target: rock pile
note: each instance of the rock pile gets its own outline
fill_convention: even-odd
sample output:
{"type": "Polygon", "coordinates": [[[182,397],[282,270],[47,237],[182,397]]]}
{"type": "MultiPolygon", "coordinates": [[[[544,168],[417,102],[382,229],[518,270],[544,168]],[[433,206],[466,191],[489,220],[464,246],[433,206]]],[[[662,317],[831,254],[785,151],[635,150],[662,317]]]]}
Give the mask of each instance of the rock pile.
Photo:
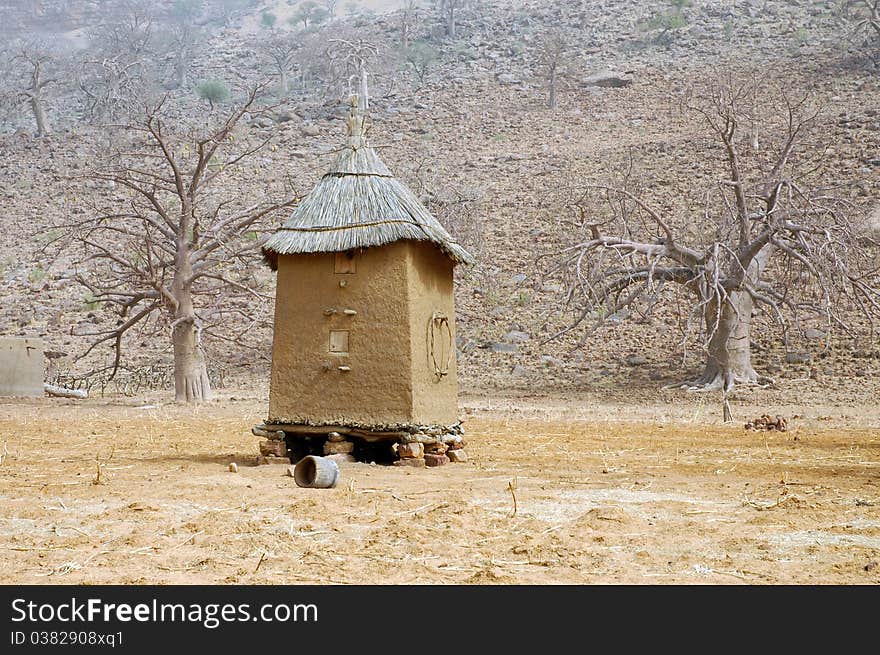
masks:
{"type": "Polygon", "coordinates": [[[787,422],[785,418],[778,415],[771,417],[764,413],[761,417],[748,421],[744,426],[745,430],[766,431],[778,431],[782,432],[787,431],[787,422]]]}

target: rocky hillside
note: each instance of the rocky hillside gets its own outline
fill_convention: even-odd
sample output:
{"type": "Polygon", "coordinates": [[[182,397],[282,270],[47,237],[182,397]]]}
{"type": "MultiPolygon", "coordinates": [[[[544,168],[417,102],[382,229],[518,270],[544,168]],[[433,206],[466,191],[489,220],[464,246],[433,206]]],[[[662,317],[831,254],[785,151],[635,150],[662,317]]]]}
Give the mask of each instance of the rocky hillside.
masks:
{"type": "MultiPolygon", "coordinates": [[[[548,256],[574,241],[572,200],[587,183],[612,179],[632,156],[645,180],[647,198],[687,223],[699,188],[722,174],[720,154],[700,123],[680,111],[678,99],[689,86],[754,71],[796,91],[809,92],[825,107],[816,148],[824,148],[823,174],[867,213],[880,192],[880,80],[861,44],[846,39],[847,24],[831,0],[695,0],[688,2],[606,0],[506,2],[485,0],[467,3],[457,14],[456,38],[443,37],[444,24],[434,9],[420,9],[411,32],[409,57],[399,51],[402,14],[339,10],[337,18],[303,33],[297,77],[289,97],[271,116],[251,120],[246,129],[270,136],[272,145],[239,178],[243,186],[255,175],[270,181],[292,179],[301,191],[314,184],[343,135],[343,89],[320,76],[320,45],[337,36],[367,39],[381,46],[372,67],[372,140],[391,169],[413,189],[479,259],[477,267],[458,271],[459,357],[464,387],[602,388],[644,383],[661,386],[695,367],[699,358],[681,348],[682,327],[673,310],[659,312],[649,322],[613,321],[572,352],[580,334],[545,343],[546,337],[571,319],[562,280],[543,276],[548,256]],[[547,108],[546,49],[551,35],[565,43],[556,109],[547,108]]],[[[47,99],[58,128],[50,138],[34,139],[29,115],[22,111],[0,139],[0,225],[0,334],[43,335],[54,353],[57,370],[84,371],[99,360],[72,361],[88,344],[85,333],[114,322],[114,316],[88,302],[84,290],[73,279],[72,254],[52,246],[67,218],[87,213],[90,201],[113,192],[75,178],[100,155],[105,132],[78,115],[76,88],[65,88],[47,99]]],[[[181,117],[205,110],[193,87],[206,78],[220,78],[232,86],[276,75],[259,47],[271,30],[258,28],[267,12],[283,20],[297,5],[284,2],[251,2],[212,23],[204,45],[192,61],[188,86],[170,90],[181,117]]],[[[755,336],[757,368],[776,377],[822,377],[854,381],[880,373],[877,337],[829,341],[818,327],[805,323],[784,347],[770,319],[755,336]]],[[[271,342],[271,325],[267,320],[254,331],[254,348],[208,343],[216,379],[265,377],[271,342]]],[[[148,364],[158,385],[170,371],[170,346],[159,331],[132,339],[129,376],[148,364]]],[[[37,16],[25,20],[21,3],[4,3],[0,11],[23,29],[46,29],[37,16]]],[[[85,10],[57,26],[80,29],[92,19],[85,10]]],[[[270,293],[273,275],[254,260],[253,272],[270,293]]]]}

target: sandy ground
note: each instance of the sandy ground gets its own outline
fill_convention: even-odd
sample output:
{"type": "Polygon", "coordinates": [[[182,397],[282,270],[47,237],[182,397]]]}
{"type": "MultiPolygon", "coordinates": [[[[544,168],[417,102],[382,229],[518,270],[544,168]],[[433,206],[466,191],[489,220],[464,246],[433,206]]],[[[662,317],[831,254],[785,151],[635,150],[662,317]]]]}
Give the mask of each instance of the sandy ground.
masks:
{"type": "MultiPolygon", "coordinates": [[[[620,404],[588,398],[560,400],[472,397],[461,399],[471,462],[425,471],[359,463],[342,465],[339,486],[328,490],[299,489],[282,465],[253,466],[258,441],[248,430],[263,419],[265,399],[227,392],[218,401],[196,408],[179,407],[148,398],[8,401],[0,405],[0,583],[400,583],[879,584],[880,576],[880,410],[872,406],[813,408],[812,414],[789,408],[791,431],[763,433],[721,424],[701,399],[620,404]],[[227,471],[231,460],[239,464],[238,474],[227,471]]],[[[738,417],[762,410],[742,402],[734,408],[738,417]]]]}

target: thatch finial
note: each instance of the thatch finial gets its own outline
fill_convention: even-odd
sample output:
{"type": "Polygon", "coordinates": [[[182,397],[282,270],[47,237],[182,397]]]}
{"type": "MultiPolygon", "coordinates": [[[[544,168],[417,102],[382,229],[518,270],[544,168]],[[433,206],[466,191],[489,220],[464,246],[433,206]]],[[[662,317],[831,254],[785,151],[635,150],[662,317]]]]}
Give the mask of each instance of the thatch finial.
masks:
{"type": "Polygon", "coordinates": [[[362,111],[362,104],[358,95],[355,94],[350,97],[350,114],[347,128],[349,143],[352,147],[359,148],[365,146],[365,127],[366,115],[362,111]]]}

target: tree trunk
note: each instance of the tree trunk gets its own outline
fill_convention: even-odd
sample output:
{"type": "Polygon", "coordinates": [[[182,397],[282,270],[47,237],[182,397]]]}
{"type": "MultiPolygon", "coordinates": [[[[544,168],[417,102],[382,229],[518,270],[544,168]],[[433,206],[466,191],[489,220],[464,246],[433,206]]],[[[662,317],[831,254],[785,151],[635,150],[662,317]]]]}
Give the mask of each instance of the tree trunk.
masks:
{"type": "Polygon", "coordinates": [[[453,5],[448,5],[446,13],[446,31],[447,35],[451,38],[455,38],[456,34],[455,20],[454,13],[454,9],[453,5]]]}
{"type": "Polygon", "coordinates": [[[199,331],[193,306],[191,287],[193,270],[190,258],[191,244],[186,236],[190,231],[191,208],[185,202],[181,214],[182,218],[176,248],[175,275],[172,286],[172,292],[177,303],[172,331],[172,337],[174,357],[175,397],[176,402],[194,402],[210,400],[211,390],[204,353],[201,347],[199,331]]]}
{"type": "Polygon", "coordinates": [[[194,316],[176,319],[172,335],[174,351],[175,402],[194,402],[210,400],[211,396],[211,389],[204,354],[199,342],[199,338],[194,316]]]}
{"type": "Polygon", "coordinates": [[[39,137],[47,136],[50,131],[46,115],[41,100],[38,96],[34,95],[30,99],[31,108],[34,115],[37,126],[37,133],[39,137]]]}
{"type": "Polygon", "coordinates": [[[718,301],[709,303],[704,313],[706,329],[713,332],[707,348],[707,361],[702,375],[690,385],[710,390],[720,389],[729,391],[738,383],[757,382],[758,376],[751,365],[750,337],[751,317],[754,302],[746,291],[733,291],[719,305],[718,301]]]}
{"type": "Polygon", "coordinates": [[[279,79],[280,95],[282,97],[286,97],[288,90],[288,78],[287,71],[283,67],[279,69],[280,73],[279,79]]]}
{"type": "MultiPolygon", "coordinates": [[[[711,337],[707,346],[707,359],[703,374],[696,380],[686,384],[706,391],[719,389],[728,392],[737,384],[758,382],[760,378],[753,368],[751,362],[751,346],[750,331],[754,301],[746,290],[729,292],[726,299],[710,302],[704,311],[704,326],[711,337]]],[[[751,261],[746,277],[749,284],[757,284],[773,251],[773,247],[768,245],[751,261]]]]}
{"type": "Polygon", "coordinates": [[[182,47],[178,55],[176,65],[177,80],[178,88],[182,89],[186,87],[187,83],[188,59],[186,49],[186,48],[182,47]]]}
{"type": "Polygon", "coordinates": [[[548,105],[550,109],[555,109],[557,102],[556,98],[557,94],[557,75],[555,66],[552,66],[550,72],[548,105]]]}

